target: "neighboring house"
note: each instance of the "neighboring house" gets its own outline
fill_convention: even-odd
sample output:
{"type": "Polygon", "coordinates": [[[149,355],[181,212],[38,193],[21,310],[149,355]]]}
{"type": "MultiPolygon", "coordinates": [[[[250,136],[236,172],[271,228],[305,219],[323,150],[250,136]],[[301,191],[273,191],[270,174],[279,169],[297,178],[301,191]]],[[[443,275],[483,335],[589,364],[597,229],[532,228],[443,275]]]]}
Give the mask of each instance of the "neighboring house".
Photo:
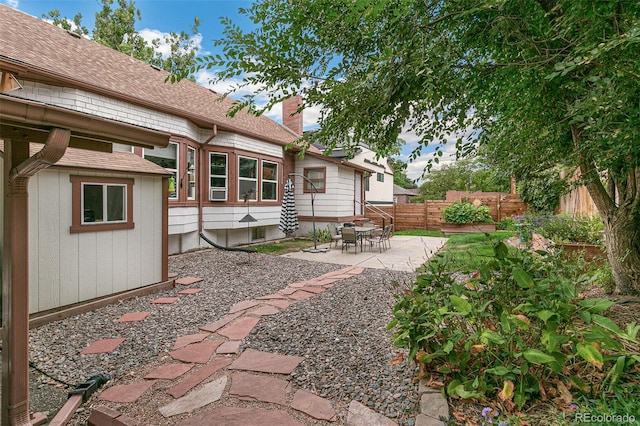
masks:
{"type": "Polygon", "coordinates": [[[417,189],[407,189],[394,184],[393,187],[394,202],[397,204],[404,204],[412,202],[412,199],[419,195],[417,189]]]}
{"type": "MultiPolygon", "coordinates": [[[[353,164],[364,168],[367,170],[364,176],[364,190],[366,202],[372,205],[392,205],[394,201],[393,176],[393,170],[386,159],[376,159],[376,153],[370,149],[367,145],[362,143],[357,146],[356,152],[352,159],[348,160],[350,164],[353,164]]],[[[341,147],[337,147],[329,154],[328,158],[337,159],[343,161],[347,160],[347,155],[341,147]]],[[[318,144],[315,145],[318,150],[323,151],[324,147],[318,144]]]]}

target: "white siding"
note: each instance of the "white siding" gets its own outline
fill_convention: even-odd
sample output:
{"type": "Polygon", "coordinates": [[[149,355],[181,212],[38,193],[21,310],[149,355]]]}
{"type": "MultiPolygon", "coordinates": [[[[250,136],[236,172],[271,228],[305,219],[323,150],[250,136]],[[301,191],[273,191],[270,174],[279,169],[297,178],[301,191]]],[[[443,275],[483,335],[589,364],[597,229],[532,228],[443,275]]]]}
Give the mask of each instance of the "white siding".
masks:
{"type": "Polygon", "coordinates": [[[162,193],[161,177],[127,176],[110,174],[82,173],[86,176],[113,176],[134,178],[133,193],[134,229],[70,234],[72,206],[72,188],[69,172],[56,169],[48,169],[33,176],[29,184],[30,248],[30,312],[34,313],[160,282],[162,278],[162,193]]]}
{"type": "Polygon", "coordinates": [[[245,136],[233,133],[220,131],[210,144],[213,146],[222,146],[246,151],[259,153],[279,158],[283,158],[283,150],[281,146],[261,141],[245,136]]]}
{"type": "Polygon", "coordinates": [[[169,207],[169,235],[182,234],[197,231],[198,229],[198,207],[169,207]]]}
{"type": "Polygon", "coordinates": [[[365,196],[366,201],[381,204],[393,204],[393,172],[385,158],[375,159],[375,152],[361,145],[361,152],[354,157],[351,162],[365,167],[374,171],[369,179],[369,191],[366,191],[365,196]],[[376,173],[382,173],[384,177],[384,182],[378,182],[376,173]]]}
{"type": "MultiPolygon", "coordinates": [[[[354,214],[354,190],[355,186],[354,181],[356,175],[354,169],[347,167],[343,167],[336,164],[323,161],[315,158],[307,157],[306,159],[296,162],[296,173],[302,175],[305,168],[326,167],[326,185],[325,192],[315,194],[314,208],[316,217],[320,216],[325,217],[348,216],[354,214]]],[[[300,216],[312,216],[311,199],[311,193],[304,193],[304,179],[299,176],[294,176],[295,180],[295,192],[296,208],[300,216]]]]}

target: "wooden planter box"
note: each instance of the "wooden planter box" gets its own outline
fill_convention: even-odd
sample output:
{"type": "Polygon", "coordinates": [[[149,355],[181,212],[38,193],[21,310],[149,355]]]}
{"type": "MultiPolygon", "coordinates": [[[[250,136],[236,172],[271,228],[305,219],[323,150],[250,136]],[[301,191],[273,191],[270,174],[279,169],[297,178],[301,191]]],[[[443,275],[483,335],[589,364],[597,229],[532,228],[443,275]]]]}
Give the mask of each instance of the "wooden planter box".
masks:
{"type": "Polygon", "coordinates": [[[441,223],[441,230],[445,235],[467,233],[490,232],[495,232],[496,230],[495,224],[491,223],[475,223],[463,224],[445,223],[441,223]]]}
{"type": "Polygon", "coordinates": [[[597,264],[602,264],[607,261],[607,255],[606,251],[602,246],[586,243],[568,243],[564,244],[557,244],[564,252],[564,253],[567,258],[576,257],[580,257],[589,262],[593,262],[597,264]]]}

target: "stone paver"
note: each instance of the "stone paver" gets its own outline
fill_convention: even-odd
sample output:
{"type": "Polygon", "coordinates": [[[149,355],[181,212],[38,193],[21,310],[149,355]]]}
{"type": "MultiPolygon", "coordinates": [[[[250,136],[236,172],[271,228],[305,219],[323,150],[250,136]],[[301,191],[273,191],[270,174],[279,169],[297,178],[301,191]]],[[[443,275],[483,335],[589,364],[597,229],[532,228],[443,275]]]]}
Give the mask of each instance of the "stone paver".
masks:
{"type": "Polygon", "coordinates": [[[194,334],[182,336],[178,337],[175,342],[173,348],[175,350],[186,346],[195,343],[200,342],[210,335],[206,333],[197,333],[199,334],[194,334]]]}
{"type": "Polygon", "coordinates": [[[241,341],[228,341],[226,342],[225,342],[216,349],[216,353],[219,354],[238,354],[240,350],[240,347],[241,341]]]}
{"type": "Polygon", "coordinates": [[[291,298],[298,301],[303,300],[305,300],[314,296],[316,294],[301,290],[299,290],[289,296],[291,298]]]}
{"type": "Polygon", "coordinates": [[[194,364],[180,363],[173,363],[160,366],[155,368],[148,374],[143,378],[148,379],[167,379],[172,380],[184,374],[192,368],[194,364]]]}
{"type": "Polygon", "coordinates": [[[157,382],[154,380],[148,380],[125,385],[118,385],[110,387],[99,394],[99,398],[108,401],[119,403],[133,403],[157,382]]]}
{"type": "Polygon", "coordinates": [[[291,406],[294,409],[303,412],[312,417],[321,420],[334,421],[338,420],[335,411],[329,400],[299,389],[295,394],[291,406]]]}
{"type": "Polygon", "coordinates": [[[270,410],[258,408],[224,407],[219,407],[212,410],[203,412],[195,416],[190,417],[179,424],[178,426],[266,426],[305,426],[282,410],[270,410]]]}
{"type": "Polygon", "coordinates": [[[215,380],[206,384],[200,389],[192,392],[183,397],[176,400],[162,407],[157,410],[165,417],[169,417],[180,414],[189,412],[199,408],[203,407],[220,399],[226,386],[227,378],[225,375],[215,380]]]}
{"type": "Polygon", "coordinates": [[[247,349],[230,365],[229,369],[235,369],[269,373],[286,374],[291,374],[295,369],[304,359],[303,357],[276,354],[272,353],[259,351],[251,349],[247,349]]]}
{"type": "Polygon", "coordinates": [[[397,423],[382,415],[368,408],[362,404],[354,400],[352,400],[348,408],[347,423],[348,426],[398,426],[397,423]]]}
{"type": "Polygon", "coordinates": [[[277,307],[281,309],[285,309],[295,302],[287,300],[286,300],[269,300],[265,302],[265,304],[277,307]]]}
{"type": "Polygon", "coordinates": [[[427,416],[428,415],[422,414],[418,414],[418,415],[415,420],[415,426],[445,426],[448,425],[444,422],[435,418],[427,416]]]}
{"type": "Polygon", "coordinates": [[[323,287],[304,287],[300,290],[316,294],[318,294],[325,291],[326,289],[323,287]]]}
{"type": "Polygon", "coordinates": [[[256,300],[249,300],[245,301],[239,302],[231,306],[230,311],[229,309],[229,314],[231,314],[245,310],[258,305],[260,302],[256,300]]]}
{"type": "Polygon", "coordinates": [[[178,301],[180,299],[177,297],[161,297],[163,298],[158,298],[152,301],[151,303],[154,304],[172,304],[178,301]]]}
{"type": "Polygon", "coordinates": [[[177,292],[180,294],[187,295],[191,295],[199,293],[203,291],[203,289],[201,288],[190,288],[192,289],[187,289],[177,292]]]}
{"type": "Polygon", "coordinates": [[[287,295],[288,296],[298,291],[298,289],[293,287],[287,287],[287,288],[279,290],[278,293],[283,295],[287,295]]]}
{"type": "Polygon", "coordinates": [[[259,321],[259,318],[251,317],[243,317],[217,331],[217,333],[228,338],[232,340],[240,340],[247,336],[251,331],[255,327],[259,321]]]}
{"type": "Polygon", "coordinates": [[[175,398],[179,398],[193,388],[198,385],[217,371],[231,364],[232,360],[228,358],[219,358],[221,359],[216,359],[209,363],[203,366],[184,380],[167,390],[167,393],[175,398]]]}
{"type": "Polygon", "coordinates": [[[276,314],[280,312],[280,309],[272,305],[264,305],[251,312],[250,315],[261,316],[267,316],[276,314]]]}
{"type": "Polygon", "coordinates": [[[420,413],[425,416],[434,420],[442,417],[445,419],[449,419],[449,410],[447,400],[443,397],[441,393],[422,393],[420,401],[420,413]]]}
{"type": "Polygon", "coordinates": [[[204,280],[201,278],[194,277],[190,276],[186,276],[175,280],[175,284],[178,285],[190,285],[201,282],[204,280]]]}
{"type": "Polygon", "coordinates": [[[231,378],[232,382],[229,392],[232,395],[259,401],[278,404],[285,405],[288,393],[291,387],[289,382],[276,377],[252,374],[241,372],[235,372],[231,378]]]}
{"type": "Polygon", "coordinates": [[[150,313],[151,312],[131,312],[133,313],[128,313],[123,315],[115,321],[118,322],[135,322],[140,321],[146,318],[150,313]]]}
{"type": "Polygon", "coordinates": [[[225,316],[214,322],[201,327],[200,326],[200,330],[206,331],[212,333],[216,332],[219,329],[226,325],[230,322],[242,315],[242,311],[237,313],[231,314],[225,316]]]}
{"type": "Polygon", "coordinates": [[[173,359],[189,363],[206,363],[214,353],[217,348],[223,341],[211,340],[192,344],[177,350],[170,352],[169,354],[173,359]]]}
{"type": "Polygon", "coordinates": [[[81,353],[85,355],[90,354],[106,353],[111,352],[117,348],[121,343],[125,341],[125,338],[114,338],[110,339],[105,339],[99,340],[93,343],[84,349],[81,353]]]}
{"type": "Polygon", "coordinates": [[[256,300],[264,300],[281,299],[285,299],[285,296],[284,296],[280,294],[270,294],[272,295],[260,296],[262,297],[257,297],[256,300]]]}

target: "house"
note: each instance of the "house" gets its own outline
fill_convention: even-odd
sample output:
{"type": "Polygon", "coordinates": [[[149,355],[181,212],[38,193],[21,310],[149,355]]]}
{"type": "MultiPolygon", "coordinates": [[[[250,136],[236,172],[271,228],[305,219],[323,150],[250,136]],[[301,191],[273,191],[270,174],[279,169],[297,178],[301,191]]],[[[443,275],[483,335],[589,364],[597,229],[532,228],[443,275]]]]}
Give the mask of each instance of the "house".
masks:
{"type": "Polygon", "coordinates": [[[407,189],[394,184],[393,187],[394,202],[398,204],[404,204],[412,202],[412,199],[419,195],[417,189],[407,189]]]}

